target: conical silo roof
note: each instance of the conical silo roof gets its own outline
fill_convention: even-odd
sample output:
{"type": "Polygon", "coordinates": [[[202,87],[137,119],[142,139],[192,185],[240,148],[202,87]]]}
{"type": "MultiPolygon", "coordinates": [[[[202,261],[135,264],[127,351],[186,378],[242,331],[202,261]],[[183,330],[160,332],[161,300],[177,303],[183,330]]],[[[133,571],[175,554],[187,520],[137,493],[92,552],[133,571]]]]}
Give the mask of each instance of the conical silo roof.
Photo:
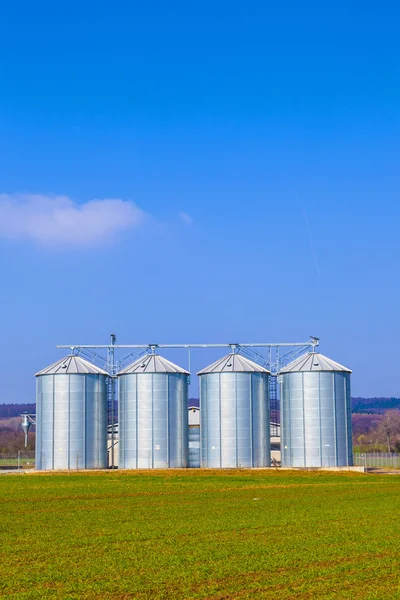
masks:
{"type": "Polygon", "coordinates": [[[35,376],[59,374],[95,374],[108,375],[108,373],[100,368],[79,356],[75,355],[69,355],[51,365],[35,374],[35,376]]]}
{"type": "Polygon", "coordinates": [[[285,366],[280,370],[280,374],[296,372],[346,372],[351,373],[352,371],[346,367],[319,353],[309,352],[285,366]]]}
{"type": "Polygon", "coordinates": [[[260,372],[270,374],[270,371],[269,371],[258,364],[236,353],[230,353],[197,373],[197,375],[203,375],[213,373],[242,372],[250,373],[253,372],[260,372]]]}
{"type": "Polygon", "coordinates": [[[127,367],[120,371],[117,375],[148,373],[177,373],[189,375],[189,372],[159,355],[153,354],[149,354],[137,360],[127,367]]]}

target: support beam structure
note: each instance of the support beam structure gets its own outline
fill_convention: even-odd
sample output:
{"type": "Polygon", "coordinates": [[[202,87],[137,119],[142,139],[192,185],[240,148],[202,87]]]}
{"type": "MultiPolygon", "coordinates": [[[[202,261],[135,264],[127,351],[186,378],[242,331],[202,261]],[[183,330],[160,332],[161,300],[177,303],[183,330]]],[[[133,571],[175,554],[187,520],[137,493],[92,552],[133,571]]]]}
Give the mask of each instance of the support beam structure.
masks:
{"type": "Polygon", "coordinates": [[[112,435],[111,458],[112,466],[114,466],[114,436],[115,414],[115,378],[118,371],[146,353],[154,353],[159,349],[186,349],[188,353],[188,370],[191,371],[191,362],[192,350],[203,349],[229,348],[233,352],[239,353],[270,370],[272,375],[271,380],[270,393],[271,433],[275,436],[279,436],[279,423],[280,419],[278,389],[276,377],[281,368],[302,354],[310,350],[314,351],[319,344],[319,338],[312,336],[305,342],[258,342],[242,343],[238,342],[218,343],[202,343],[164,344],[151,343],[147,344],[117,344],[115,334],[111,334],[110,344],[77,344],[57,345],[58,349],[69,349],[71,353],[81,355],[98,365],[109,373],[109,415],[112,435]],[[131,350],[126,356],[117,360],[115,356],[115,350],[131,350]],[[97,350],[106,351],[106,357],[99,354],[97,350]]]}

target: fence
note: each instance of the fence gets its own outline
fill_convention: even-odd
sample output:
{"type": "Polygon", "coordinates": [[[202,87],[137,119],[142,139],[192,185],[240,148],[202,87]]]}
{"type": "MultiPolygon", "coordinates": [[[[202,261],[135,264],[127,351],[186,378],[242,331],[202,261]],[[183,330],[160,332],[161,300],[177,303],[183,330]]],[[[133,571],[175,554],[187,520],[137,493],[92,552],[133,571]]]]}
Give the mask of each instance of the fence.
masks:
{"type": "Polygon", "coordinates": [[[35,452],[29,451],[21,451],[13,453],[0,454],[0,470],[24,469],[31,468],[35,468],[35,452]]]}
{"type": "Polygon", "coordinates": [[[366,453],[362,454],[354,453],[354,466],[377,467],[400,468],[400,454],[392,453],[373,453],[366,453]]]}
{"type": "MultiPolygon", "coordinates": [[[[394,453],[354,453],[354,466],[374,467],[378,468],[382,467],[400,469],[400,454],[394,453]]],[[[22,469],[35,468],[35,452],[29,451],[20,451],[20,452],[0,454],[0,470],[22,469]]]]}

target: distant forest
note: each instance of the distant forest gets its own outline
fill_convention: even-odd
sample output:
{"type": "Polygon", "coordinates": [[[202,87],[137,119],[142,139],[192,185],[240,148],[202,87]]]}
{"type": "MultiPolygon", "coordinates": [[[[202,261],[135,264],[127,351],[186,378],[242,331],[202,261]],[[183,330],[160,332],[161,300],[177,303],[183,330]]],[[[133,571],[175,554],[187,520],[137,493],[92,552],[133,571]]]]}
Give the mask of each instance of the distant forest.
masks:
{"type": "Polygon", "coordinates": [[[32,403],[30,404],[0,404],[0,419],[6,419],[16,417],[20,415],[21,413],[25,412],[35,414],[36,410],[36,404],[32,403]]]}
{"type": "MultiPolygon", "coordinates": [[[[352,412],[359,414],[382,414],[389,410],[400,409],[400,398],[385,398],[381,397],[375,398],[367,398],[357,397],[352,399],[352,412]]],[[[0,404],[0,419],[5,419],[19,416],[22,412],[35,413],[36,407],[35,403],[29,404],[0,404]]],[[[191,398],[187,401],[189,406],[199,406],[199,398],[191,398]]],[[[115,410],[117,413],[117,403],[115,406],[115,410]]]]}
{"type": "Polygon", "coordinates": [[[392,397],[393,398],[385,398],[381,397],[377,398],[364,398],[359,397],[355,398],[352,398],[352,412],[355,413],[383,414],[386,410],[400,409],[400,399],[392,397]]]}

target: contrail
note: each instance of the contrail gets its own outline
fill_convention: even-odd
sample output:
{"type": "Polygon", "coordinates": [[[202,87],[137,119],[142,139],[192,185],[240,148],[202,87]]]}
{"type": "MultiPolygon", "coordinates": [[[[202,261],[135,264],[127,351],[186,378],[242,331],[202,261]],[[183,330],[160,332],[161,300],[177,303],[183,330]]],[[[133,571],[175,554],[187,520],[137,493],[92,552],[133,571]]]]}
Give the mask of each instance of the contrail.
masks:
{"type": "Polygon", "coordinates": [[[296,190],[297,199],[302,211],[307,231],[308,235],[309,243],[310,250],[313,257],[314,262],[317,273],[319,277],[321,276],[318,258],[314,246],[313,239],[310,227],[307,213],[305,207],[301,201],[299,193],[296,190]]]}

